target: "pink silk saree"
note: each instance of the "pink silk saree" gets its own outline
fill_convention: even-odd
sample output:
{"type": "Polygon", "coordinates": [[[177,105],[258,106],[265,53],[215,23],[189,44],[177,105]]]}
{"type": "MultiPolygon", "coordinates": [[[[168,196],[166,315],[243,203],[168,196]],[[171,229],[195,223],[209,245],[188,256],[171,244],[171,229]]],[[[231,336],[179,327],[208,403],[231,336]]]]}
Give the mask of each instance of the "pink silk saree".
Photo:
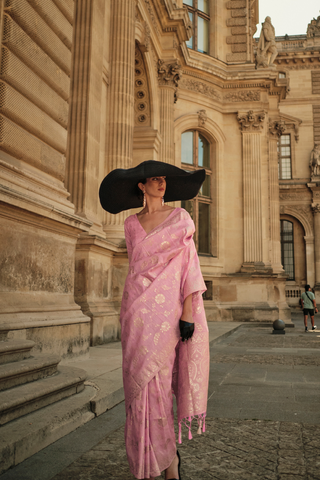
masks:
{"type": "Polygon", "coordinates": [[[179,428],[179,442],[181,442],[181,424],[185,424],[189,429],[189,438],[191,438],[191,422],[195,416],[198,421],[198,434],[203,430],[207,403],[209,364],[209,352],[208,329],[203,305],[202,294],[206,289],[200,269],[199,261],[193,240],[194,224],[188,213],[183,208],[175,208],[165,221],[147,235],[135,214],[125,220],[125,231],[129,260],[129,270],[124,289],[120,318],[122,331],[123,363],[123,377],[127,420],[125,432],[127,453],[130,468],[135,477],[140,479],[158,476],[170,465],[176,453],[172,400],[172,391],[176,397],[179,428]],[[192,304],[195,329],[192,340],[182,343],[180,339],[179,326],[184,299],[192,293],[192,304]]]}

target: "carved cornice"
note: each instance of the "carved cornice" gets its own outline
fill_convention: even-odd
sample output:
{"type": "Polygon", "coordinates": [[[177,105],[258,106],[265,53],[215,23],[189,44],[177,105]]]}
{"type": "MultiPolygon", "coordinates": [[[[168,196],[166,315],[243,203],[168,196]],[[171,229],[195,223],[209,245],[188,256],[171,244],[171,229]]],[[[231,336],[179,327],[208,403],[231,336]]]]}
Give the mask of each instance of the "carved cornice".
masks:
{"type": "Polygon", "coordinates": [[[239,123],[239,127],[242,132],[257,132],[261,130],[262,130],[264,122],[265,117],[265,113],[264,111],[258,112],[253,112],[251,109],[249,112],[245,114],[238,112],[237,117],[237,119],[239,123]]]}
{"type": "Polygon", "coordinates": [[[280,137],[284,132],[286,128],[284,122],[280,120],[281,121],[275,121],[269,120],[269,134],[272,136],[276,137],[280,137]]]}

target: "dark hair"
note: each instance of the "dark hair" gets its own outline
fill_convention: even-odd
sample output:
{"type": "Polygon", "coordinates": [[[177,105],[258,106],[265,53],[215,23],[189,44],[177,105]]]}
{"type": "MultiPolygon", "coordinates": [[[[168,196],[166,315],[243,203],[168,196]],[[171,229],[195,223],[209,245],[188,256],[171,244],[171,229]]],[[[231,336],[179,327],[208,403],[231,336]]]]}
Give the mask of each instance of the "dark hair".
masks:
{"type": "Polygon", "coordinates": [[[141,180],[136,184],[136,193],[138,197],[141,201],[142,203],[143,201],[143,193],[141,189],[140,189],[138,185],[139,183],[146,184],[147,180],[147,178],[145,178],[141,180]]]}
{"type": "Polygon", "coordinates": [[[310,285],[306,284],[305,287],[305,291],[307,291],[311,288],[310,285]]]}

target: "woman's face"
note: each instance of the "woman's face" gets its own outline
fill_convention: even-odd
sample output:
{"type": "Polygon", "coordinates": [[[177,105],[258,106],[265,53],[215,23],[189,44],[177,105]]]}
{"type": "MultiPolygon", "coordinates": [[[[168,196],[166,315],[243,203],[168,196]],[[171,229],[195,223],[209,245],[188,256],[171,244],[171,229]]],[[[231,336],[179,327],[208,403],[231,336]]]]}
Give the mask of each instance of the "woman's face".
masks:
{"type": "Polygon", "coordinates": [[[162,198],[164,196],[166,188],[166,177],[164,176],[159,176],[157,177],[153,177],[147,178],[147,180],[145,184],[139,183],[139,188],[146,193],[147,196],[154,197],[162,198]]]}

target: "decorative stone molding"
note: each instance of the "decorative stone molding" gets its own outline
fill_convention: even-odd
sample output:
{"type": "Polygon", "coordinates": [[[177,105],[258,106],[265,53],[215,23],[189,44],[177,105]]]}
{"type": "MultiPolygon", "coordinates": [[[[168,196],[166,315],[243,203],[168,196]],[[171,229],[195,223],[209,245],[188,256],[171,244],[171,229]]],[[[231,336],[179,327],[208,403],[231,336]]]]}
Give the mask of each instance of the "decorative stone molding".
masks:
{"type": "Polygon", "coordinates": [[[202,110],[198,111],[198,123],[199,127],[204,127],[208,118],[206,112],[206,110],[202,110]]]}
{"type": "Polygon", "coordinates": [[[224,96],[224,100],[228,102],[245,102],[260,101],[261,95],[260,96],[260,91],[254,91],[250,90],[252,91],[247,91],[231,92],[227,94],[224,96]]]}
{"type": "Polygon", "coordinates": [[[181,67],[180,63],[176,60],[175,62],[171,63],[165,63],[165,61],[159,58],[158,63],[158,77],[159,85],[164,86],[171,86],[177,89],[181,76],[181,67]]]}
{"type": "Polygon", "coordinates": [[[135,53],[135,86],[134,99],[135,121],[135,126],[150,126],[151,119],[150,98],[147,75],[144,61],[142,53],[140,49],[136,44],[135,53]]]}
{"type": "Polygon", "coordinates": [[[238,111],[237,118],[237,119],[240,125],[239,129],[243,132],[257,132],[261,130],[262,130],[265,117],[265,113],[264,111],[260,112],[253,112],[253,110],[251,110],[246,114],[240,114],[238,111]]]}
{"type": "Polygon", "coordinates": [[[269,120],[269,134],[272,136],[280,137],[284,132],[286,128],[284,122],[280,120],[281,121],[275,121],[269,120]]]}
{"type": "Polygon", "coordinates": [[[293,134],[296,142],[300,141],[299,140],[299,128],[302,120],[296,117],[291,116],[284,114],[280,114],[278,117],[269,119],[269,134],[272,135],[280,136],[285,133],[289,133],[293,134]]]}
{"type": "Polygon", "coordinates": [[[313,214],[319,214],[320,212],[320,204],[313,203],[311,206],[311,207],[313,214]]]}
{"type": "Polygon", "coordinates": [[[220,94],[217,90],[212,87],[207,85],[202,82],[194,80],[187,79],[183,79],[180,84],[180,87],[182,87],[195,92],[200,93],[208,97],[215,99],[221,99],[221,95],[220,94]]]}

